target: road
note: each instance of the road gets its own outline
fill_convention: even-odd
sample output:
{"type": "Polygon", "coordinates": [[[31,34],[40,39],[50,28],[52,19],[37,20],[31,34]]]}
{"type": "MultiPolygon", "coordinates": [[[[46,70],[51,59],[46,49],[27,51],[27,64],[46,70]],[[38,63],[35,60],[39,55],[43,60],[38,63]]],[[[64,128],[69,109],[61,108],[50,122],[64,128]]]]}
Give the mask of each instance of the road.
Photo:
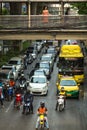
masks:
{"type": "MultiPolygon", "coordinates": [[[[58,68],[56,66],[56,62],[54,66],[54,71],[53,71],[51,79],[49,83],[49,87],[48,94],[47,96],[34,96],[34,114],[28,115],[22,115],[22,106],[20,110],[18,110],[14,109],[13,105],[13,101],[9,102],[4,102],[5,106],[5,108],[0,108],[0,130],[35,130],[35,126],[37,118],[36,112],[39,105],[40,101],[45,101],[46,105],[48,109],[48,118],[50,129],[51,130],[83,130],[87,130],[87,98],[86,79],[84,85],[84,87],[83,85],[85,91],[84,94],[84,98],[80,98],[80,100],[74,99],[67,99],[66,103],[66,107],[64,111],[62,112],[55,111],[56,97],[56,87],[55,82],[56,84],[57,74],[58,68]]],[[[29,72],[32,67],[32,65],[30,65],[29,67],[28,65],[28,70],[24,73],[29,72]]],[[[34,62],[33,67],[35,64],[34,62]]],[[[86,70],[86,67],[85,68],[86,70]]]]}

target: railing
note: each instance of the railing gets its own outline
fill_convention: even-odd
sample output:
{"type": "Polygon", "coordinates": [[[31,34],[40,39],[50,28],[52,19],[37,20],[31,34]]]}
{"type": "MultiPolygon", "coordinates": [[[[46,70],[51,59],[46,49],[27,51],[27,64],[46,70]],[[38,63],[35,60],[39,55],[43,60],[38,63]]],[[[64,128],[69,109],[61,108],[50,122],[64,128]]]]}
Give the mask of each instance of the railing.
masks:
{"type": "Polygon", "coordinates": [[[39,29],[37,28],[42,29],[48,28],[53,29],[61,28],[66,29],[87,29],[87,15],[77,15],[73,16],[72,14],[72,16],[66,15],[61,16],[57,15],[44,16],[40,15],[31,15],[29,18],[28,15],[19,15],[21,16],[17,15],[0,15],[0,30],[3,29],[39,29]]]}

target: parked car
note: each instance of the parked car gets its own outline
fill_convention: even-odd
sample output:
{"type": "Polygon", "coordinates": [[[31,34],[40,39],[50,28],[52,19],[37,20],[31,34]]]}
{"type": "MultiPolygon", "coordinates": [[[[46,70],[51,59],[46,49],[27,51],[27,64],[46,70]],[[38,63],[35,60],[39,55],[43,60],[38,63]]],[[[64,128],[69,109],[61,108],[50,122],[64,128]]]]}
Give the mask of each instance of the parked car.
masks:
{"type": "Polygon", "coordinates": [[[69,97],[74,97],[79,98],[79,93],[80,87],[79,89],[79,84],[77,84],[77,83],[73,77],[74,76],[64,76],[60,78],[59,82],[56,83],[57,89],[58,94],[59,93],[61,89],[61,87],[64,87],[65,93],[66,91],[66,96],[69,97]]]}
{"type": "Polygon", "coordinates": [[[28,85],[27,89],[30,90],[30,93],[36,95],[47,95],[48,91],[48,83],[49,83],[46,77],[47,76],[32,76],[29,81],[29,85],[28,85]]]}
{"type": "Polygon", "coordinates": [[[15,65],[16,67],[17,72],[18,71],[21,71],[24,67],[23,59],[20,57],[14,57],[12,58],[8,61],[8,65],[15,65]]]}

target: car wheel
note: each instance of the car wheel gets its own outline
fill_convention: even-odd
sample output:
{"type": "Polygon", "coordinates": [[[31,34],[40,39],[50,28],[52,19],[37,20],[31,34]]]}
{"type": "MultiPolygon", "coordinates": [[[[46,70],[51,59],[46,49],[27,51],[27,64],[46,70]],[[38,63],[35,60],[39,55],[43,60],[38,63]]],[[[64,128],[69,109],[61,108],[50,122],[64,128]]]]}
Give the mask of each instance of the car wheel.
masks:
{"type": "Polygon", "coordinates": [[[48,89],[47,92],[45,95],[46,97],[48,94],[48,89]]]}

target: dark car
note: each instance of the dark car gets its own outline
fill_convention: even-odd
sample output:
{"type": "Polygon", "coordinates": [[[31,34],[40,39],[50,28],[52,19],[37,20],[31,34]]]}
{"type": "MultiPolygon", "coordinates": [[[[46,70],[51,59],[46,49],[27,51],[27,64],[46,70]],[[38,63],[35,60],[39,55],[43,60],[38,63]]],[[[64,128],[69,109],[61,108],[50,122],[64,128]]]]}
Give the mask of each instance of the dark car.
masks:
{"type": "Polygon", "coordinates": [[[3,69],[5,70],[1,69],[0,70],[0,78],[3,82],[4,83],[8,80],[10,80],[11,76],[11,70],[3,69]]]}

